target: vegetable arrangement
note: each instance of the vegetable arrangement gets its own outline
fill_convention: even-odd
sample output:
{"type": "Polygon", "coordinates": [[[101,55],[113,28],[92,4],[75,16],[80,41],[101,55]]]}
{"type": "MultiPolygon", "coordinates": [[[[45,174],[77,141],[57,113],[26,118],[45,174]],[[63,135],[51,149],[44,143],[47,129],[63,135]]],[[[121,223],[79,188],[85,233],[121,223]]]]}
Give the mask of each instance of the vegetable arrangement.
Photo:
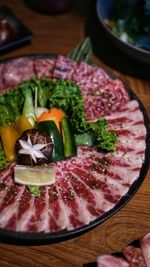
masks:
{"type": "MultiPolygon", "coordinates": [[[[16,166],[15,181],[19,183],[25,183],[20,178],[21,168],[28,173],[28,178],[31,174],[31,181],[27,181],[30,191],[34,191],[33,187],[37,183],[32,181],[38,176],[37,181],[39,178],[39,174],[42,173],[43,181],[48,176],[43,176],[46,166],[44,170],[39,169],[39,166],[73,157],[77,155],[77,146],[82,145],[95,146],[105,151],[112,152],[115,150],[115,145],[117,141],[116,135],[108,130],[108,125],[105,118],[101,118],[94,122],[87,122],[86,119],[83,104],[83,98],[79,87],[73,82],[65,80],[55,80],[45,79],[41,80],[34,78],[29,81],[23,83],[0,97],[0,134],[1,138],[0,157],[0,167],[3,168],[11,161],[16,161],[19,165],[16,166]],[[28,165],[22,167],[20,165],[28,165]],[[38,167],[34,167],[36,164],[38,167]]],[[[49,182],[54,181],[54,171],[49,171],[49,182]]],[[[49,183],[45,180],[45,184],[49,183]]],[[[37,187],[36,193],[39,189],[37,187]]],[[[44,182],[41,183],[43,186],[44,182]]]]}

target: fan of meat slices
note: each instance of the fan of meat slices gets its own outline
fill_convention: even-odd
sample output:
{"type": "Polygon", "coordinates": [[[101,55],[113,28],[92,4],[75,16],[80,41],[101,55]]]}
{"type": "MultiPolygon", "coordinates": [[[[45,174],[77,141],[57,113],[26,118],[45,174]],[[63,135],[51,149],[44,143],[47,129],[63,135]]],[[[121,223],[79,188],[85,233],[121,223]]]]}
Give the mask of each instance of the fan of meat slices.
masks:
{"type": "Polygon", "coordinates": [[[0,128],[3,155],[2,166],[0,173],[0,228],[17,232],[40,233],[54,233],[64,230],[70,231],[85,227],[113,209],[126,194],[134,182],[138,179],[142,165],[145,159],[146,139],[146,129],[143,116],[137,100],[131,100],[121,80],[111,78],[104,70],[96,66],[91,66],[84,62],[76,62],[64,56],[59,56],[55,58],[34,58],[24,57],[11,60],[0,65],[0,110],[8,100],[14,113],[14,117],[3,122],[5,111],[0,111],[1,129],[0,128]],[[43,173],[47,171],[51,169],[49,183],[33,183],[47,178],[39,176],[33,172],[43,173]],[[11,126],[10,132],[15,131],[13,137],[4,131],[11,126]],[[14,147],[5,148],[11,139],[14,143],[14,147]],[[18,102],[18,107],[13,107],[14,99],[18,102]],[[27,174],[31,174],[30,183],[26,178],[27,174]],[[35,99],[30,99],[30,91],[35,99]],[[41,167],[46,168],[41,172],[41,167]],[[53,135],[53,131],[58,133],[53,135]]]}

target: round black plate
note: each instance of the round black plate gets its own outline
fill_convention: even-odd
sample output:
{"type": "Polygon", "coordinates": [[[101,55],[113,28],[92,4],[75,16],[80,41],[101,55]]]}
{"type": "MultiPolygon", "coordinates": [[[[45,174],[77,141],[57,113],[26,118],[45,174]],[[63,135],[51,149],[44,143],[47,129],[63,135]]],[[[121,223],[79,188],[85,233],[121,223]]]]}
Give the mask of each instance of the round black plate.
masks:
{"type": "MultiPolygon", "coordinates": [[[[143,105],[139,99],[127,85],[125,83],[125,87],[131,98],[131,100],[136,99],[139,103],[140,109],[143,114],[144,118],[144,123],[147,130],[146,142],[145,159],[141,169],[140,174],[138,178],[131,186],[127,194],[121,198],[121,199],[115,207],[107,212],[102,216],[101,216],[93,221],[89,224],[77,229],[69,231],[63,231],[52,233],[38,233],[18,232],[12,231],[4,229],[0,229],[0,241],[3,242],[16,243],[20,243],[26,245],[36,245],[50,243],[58,242],[73,238],[74,237],[82,234],[94,228],[106,220],[111,216],[121,209],[133,196],[139,188],[141,185],[147,173],[149,167],[150,159],[150,125],[148,116],[146,111],[143,105]]],[[[41,58],[56,57],[56,55],[46,54],[36,54],[32,55],[25,55],[24,57],[29,56],[27,57],[34,58],[41,58]]],[[[110,73],[109,74],[110,76],[115,79],[116,77],[110,73]]],[[[11,59],[7,59],[8,62],[11,59]]],[[[0,63],[3,63],[7,61],[4,61],[0,63]]],[[[10,58],[13,59],[15,58],[10,58]]]]}

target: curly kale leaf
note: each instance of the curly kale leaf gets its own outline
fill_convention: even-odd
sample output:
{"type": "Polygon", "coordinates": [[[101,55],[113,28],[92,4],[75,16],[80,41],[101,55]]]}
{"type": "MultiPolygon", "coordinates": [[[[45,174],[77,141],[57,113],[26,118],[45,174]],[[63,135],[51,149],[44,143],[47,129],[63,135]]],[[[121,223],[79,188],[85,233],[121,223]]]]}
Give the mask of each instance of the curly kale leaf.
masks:
{"type": "Polygon", "coordinates": [[[92,134],[94,134],[95,138],[95,142],[96,146],[100,148],[109,152],[113,152],[115,150],[115,146],[117,142],[117,139],[116,134],[108,130],[108,123],[106,119],[105,118],[101,118],[94,122],[89,123],[89,127],[91,130],[92,134]]]}
{"type": "Polygon", "coordinates": [[[83,98],[81,92],[81,91],[77,85],[73,82],[65,80],[57,80],[54,86],[49,98],[50,108],[54,107],[58,107],[64,110],[69,118],[72,126],[73,128],[74,133],[78,132],[82,132],[86,131],[87,122],[86,122],[85,118],[85,114],[83,106],[83,98]]]}

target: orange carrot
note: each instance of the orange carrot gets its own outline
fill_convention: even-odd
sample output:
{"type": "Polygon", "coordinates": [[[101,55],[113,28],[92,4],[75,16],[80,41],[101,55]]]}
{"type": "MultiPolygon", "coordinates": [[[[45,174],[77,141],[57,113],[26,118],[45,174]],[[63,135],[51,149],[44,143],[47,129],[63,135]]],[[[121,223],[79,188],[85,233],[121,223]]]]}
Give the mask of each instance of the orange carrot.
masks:
{"type": "Polygon", "coordinates": [[[39,117],[37,121],[40,122],[50,120],[54,121],[56,125],[60,132],[60,123],[62,119],[65,115],[64,111],[58,108],[52,108],[47,112],[43,112],[40,117],[39,117]]]}

